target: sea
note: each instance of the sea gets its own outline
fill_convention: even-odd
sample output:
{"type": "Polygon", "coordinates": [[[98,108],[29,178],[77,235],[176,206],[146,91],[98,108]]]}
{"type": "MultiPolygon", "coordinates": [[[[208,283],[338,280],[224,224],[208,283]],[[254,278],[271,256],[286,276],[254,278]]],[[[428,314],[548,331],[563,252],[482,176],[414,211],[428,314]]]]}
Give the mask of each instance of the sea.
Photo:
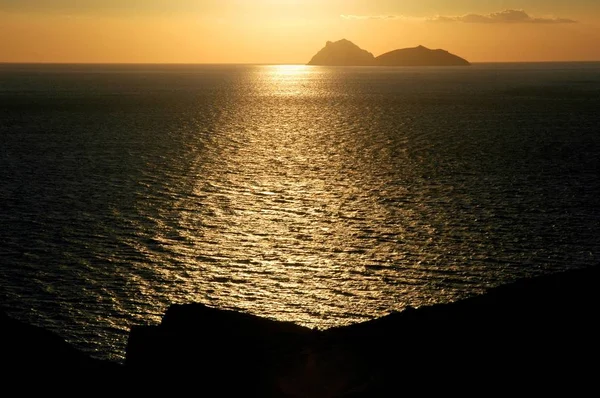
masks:
{"type": "Polygon", "coordinates": [[[469,67],[330,67],[295,65],[120,65],[0,64],[0,303],[4,311],[17,319],[52,331],[93,357],[123,363],[129,330],[135,325],[157,325],[170,304],[197,302],[322,329],[362,322],[407,308],[455,301],[521,278],[597,265],[600,253],[600,63],[477,63],[469,67]]]}

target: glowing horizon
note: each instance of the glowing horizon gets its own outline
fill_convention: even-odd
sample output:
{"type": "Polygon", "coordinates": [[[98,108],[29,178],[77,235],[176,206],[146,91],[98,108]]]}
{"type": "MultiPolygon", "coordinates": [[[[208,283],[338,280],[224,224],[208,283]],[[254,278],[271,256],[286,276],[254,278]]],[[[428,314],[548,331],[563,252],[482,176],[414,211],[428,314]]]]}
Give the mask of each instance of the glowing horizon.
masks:
{"type": "Polygon", "coordinates": [[[383,0],[373,4],[367,1],[266,0],[253,2],[234,0],[224,3],[215,0],[170,2],[166,0],[127,1],[23,0],[19,2],[0,0],[0,62],[73,63],[265,64],[280,65],[305,64],[329,40],[334,41],[344,38],[377,55],[396,49],[423,45],[430,48],[442,48],[473,62],[600,61],[600,2],[589,0],[558,1],[554,0],[489,1],[483,4],[474,0],[462,0],[450,5],[440,0],[406,1],[402,2],[383,0]]]}

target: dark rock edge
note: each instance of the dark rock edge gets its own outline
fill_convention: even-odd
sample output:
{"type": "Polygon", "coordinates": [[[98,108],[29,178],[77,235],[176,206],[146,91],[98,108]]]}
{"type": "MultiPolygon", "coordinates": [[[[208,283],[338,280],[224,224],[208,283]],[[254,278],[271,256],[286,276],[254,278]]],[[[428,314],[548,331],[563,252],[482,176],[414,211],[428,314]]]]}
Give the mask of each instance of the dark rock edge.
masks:
{"type": "Polygon", "coordinates": [[[500,391],[576,393],[579,389],[597,388],[598,356],[598,286],[600,267],[582,268],[519,281],[491,289],[485,294],[456,302],[405,310],[363,323],[320,331],[237,312],[212,308],[200,304],[172,305],[166,312],[160,325],[135,327],[131,331],[124,365],[89,358],[52,333],[20,322],[0,313],[2,359],[11,374],[41,375],[68,378],[79,375],[78,381],[106,387],[107,380],[129,390],[142,391],[185,391],[190,388],[219,392],[220,396],[319,397],[395,396],[410,392],[422,395],[444,391],[478,392],[487,395],[500,391]]]}

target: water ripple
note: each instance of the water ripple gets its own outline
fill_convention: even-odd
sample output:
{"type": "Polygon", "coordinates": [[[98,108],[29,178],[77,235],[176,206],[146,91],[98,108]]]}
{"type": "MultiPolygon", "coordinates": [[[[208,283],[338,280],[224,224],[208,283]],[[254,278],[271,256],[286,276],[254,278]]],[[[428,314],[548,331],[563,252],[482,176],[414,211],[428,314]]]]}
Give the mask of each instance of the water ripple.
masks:
{"type": "Polygon", "coordinates": [[[84,69],[84,84],[65,71],[55,76],[54,90],[29,75],[0,75],[0,82],[11,81],[1,93],[0,130],[3,142],[0,163],[0,187],[3,267],[0,271],[2,299],[11,314],[52,329],[95,356],[122,360],[127,330],[134,324],[157,322],[168,304],[196,301],[321,328],[358,322],[407,307],[455,300],[515,278],[597,262],[599,138],[594,129],[600,122],[598,98],[589,87],[575,95],[561,96],[561,90],[584,72],[588,86],[600,87],[598,67],[540,73],[535,67],[514,70],[481,66],[453,71],[402,69],[374,71],[368,68],[186,67],[153,66],[156,70],[84,69]],[[536,96],[550,85],[549,96],[536,96]]]}

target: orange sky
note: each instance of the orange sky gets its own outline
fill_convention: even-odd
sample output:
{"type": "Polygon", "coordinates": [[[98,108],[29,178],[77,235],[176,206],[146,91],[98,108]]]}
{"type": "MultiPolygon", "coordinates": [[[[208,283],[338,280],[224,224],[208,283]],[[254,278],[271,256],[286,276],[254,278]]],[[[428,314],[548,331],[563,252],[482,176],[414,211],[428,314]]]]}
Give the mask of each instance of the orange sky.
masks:
{"type": "Polygon", "coordinates": [[[377,55],[392,49],[422,45],[432,48],[444,48],[473,62],[600,60],[600,0],[553,0],[491,1],[457,0],[452,2],[437,0],[403,1],[325,0],[220,0],[145,0],[87,0],[0,0],[0,62],[51,62],[204,63],[305,63],[329,40],[348,39],[377,55]]]}

